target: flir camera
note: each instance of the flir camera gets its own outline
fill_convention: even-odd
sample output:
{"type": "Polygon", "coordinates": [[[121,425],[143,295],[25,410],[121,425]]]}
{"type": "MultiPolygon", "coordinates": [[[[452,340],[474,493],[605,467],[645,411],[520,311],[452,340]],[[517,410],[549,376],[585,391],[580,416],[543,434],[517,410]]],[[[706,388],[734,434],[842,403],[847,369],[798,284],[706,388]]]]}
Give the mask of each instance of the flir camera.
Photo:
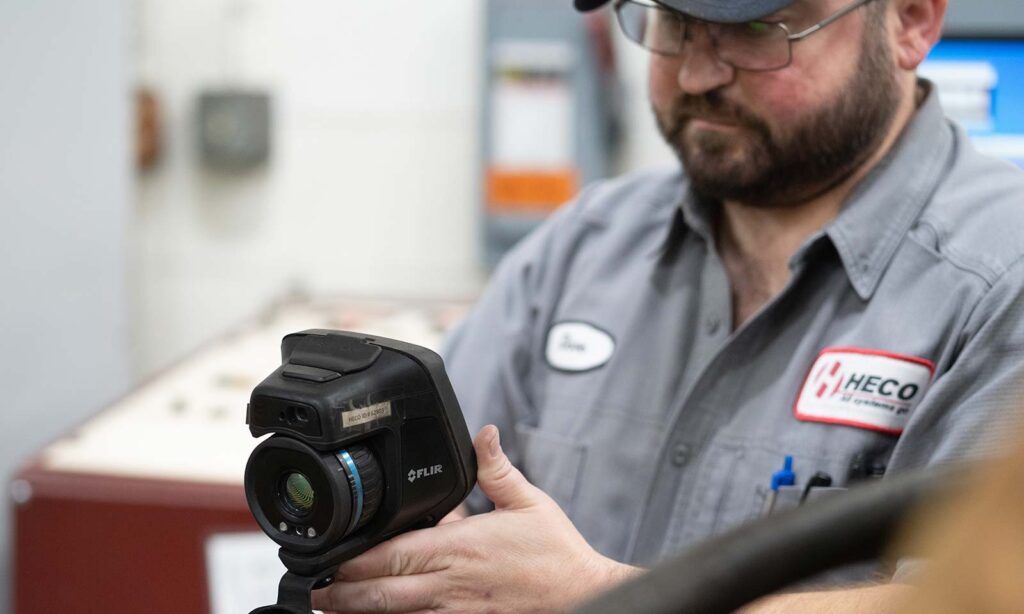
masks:
{"type": "Polygon", "coordinates": [[[475,484],[476,466],[471,439],[440,357],[428,349],[399,341],[340,331],[311,330],[288,335],[282,341],[282,365],[253,390],[247,412],[247,422],[253,437],[273,434],[253,450],[245,470],[245,492],[249,507],[262,530],[281,547],[278,555],[288,570],[280,584],[278,605],[255,610],[264,614],[310,612],[308,591],[327,584],[339,564],[404,531],[434,525],[466,497],[475,484]]]}

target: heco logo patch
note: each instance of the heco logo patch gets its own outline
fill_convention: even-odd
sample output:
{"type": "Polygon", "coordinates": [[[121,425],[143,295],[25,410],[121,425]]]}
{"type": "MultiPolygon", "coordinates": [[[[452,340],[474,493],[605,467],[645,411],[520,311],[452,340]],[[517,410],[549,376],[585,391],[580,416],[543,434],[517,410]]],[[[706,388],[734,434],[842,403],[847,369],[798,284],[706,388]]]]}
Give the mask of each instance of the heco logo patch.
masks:
{"type": "Polygon", "coordinates": [[[794,407],[795,416],[801,420],[841,424],[896,434],[902,432],[912,412],[930,384],[934,369],[933,363],[924,359],[874,350],[855,348],[827,348],[819,355],[802,387],[794,407]]]}
{"type": "Polygon", "coordinates": [[[582,322],[563,322],[554,325],[549,331],[546,344],[546,359],[550,366],[560,370],[577,372],[595,369],[607,363],[614,351],[615,345],[613,338],[607,333],[590,324],[582,322]]]}

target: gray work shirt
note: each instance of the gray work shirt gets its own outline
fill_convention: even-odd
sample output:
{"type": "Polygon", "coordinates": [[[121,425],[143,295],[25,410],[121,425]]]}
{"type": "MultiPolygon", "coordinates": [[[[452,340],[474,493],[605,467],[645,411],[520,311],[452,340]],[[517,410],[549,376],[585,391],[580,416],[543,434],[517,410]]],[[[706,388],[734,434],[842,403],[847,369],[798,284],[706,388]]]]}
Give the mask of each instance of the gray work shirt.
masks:
{"type": "Polygon", "coordinates": [[[607,556],[635,563],[650,563],[760,514],[772,473],[792,454],[798,486],[820,470],[843,486],[853,464],[887,467],[889,473],[991,450],[1024,399],[1024,175],[1010,164],[978,155],[963,132],[945,118],[935,95],[930,94],[893,150],[857,188],[835,220],[805,242],[792,259],[790,284],[758,313],[734,331],[729,282],[713,240],[714,206],[693,199],[681,171],[642,174],[591,186],[525,240],[503,261],[479,304],[449,340],[444,352],[448,370],[471,430],[495,423],[513,463],[560,504],[589,543],[607,556]]]}

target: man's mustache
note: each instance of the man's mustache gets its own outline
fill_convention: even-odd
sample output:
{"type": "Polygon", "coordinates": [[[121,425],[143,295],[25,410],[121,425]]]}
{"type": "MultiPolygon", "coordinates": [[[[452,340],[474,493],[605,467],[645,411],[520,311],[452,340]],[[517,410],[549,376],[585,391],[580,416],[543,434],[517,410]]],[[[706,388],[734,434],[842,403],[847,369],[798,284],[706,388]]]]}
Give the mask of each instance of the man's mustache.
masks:
{"type": "Polygon", "coordinates": [[[671,111],[671,115],[673,122],[672,131],[676,137],[690,120],[697,119],[726,124],[732,124],[751,129],[762,133],[766,133],[767,126],[759,117],[739,105],[727,100],[714,91],[698,96],[685,95],[677,99],[673,104],[671,111]]]}

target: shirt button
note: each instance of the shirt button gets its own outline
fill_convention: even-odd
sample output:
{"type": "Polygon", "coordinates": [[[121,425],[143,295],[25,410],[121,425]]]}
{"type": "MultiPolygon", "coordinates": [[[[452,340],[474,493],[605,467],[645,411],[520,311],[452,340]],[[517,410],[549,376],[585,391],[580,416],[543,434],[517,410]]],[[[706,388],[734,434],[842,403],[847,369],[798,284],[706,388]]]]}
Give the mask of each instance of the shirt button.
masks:
{"type": "Polygon", "coordinates": [[[687,463],[690,457],[690,446],[683,444],[678,444],[673,448],[671,456],[671,463],[677,467],[682,467],[687,463]]]}
{"type": "Polygon", "coordinates": [[[718,332],[721,326],[721,319],[717,316],[709,316],[705,322],[705,327],[707,334],[712,335],[718,332]]]}

